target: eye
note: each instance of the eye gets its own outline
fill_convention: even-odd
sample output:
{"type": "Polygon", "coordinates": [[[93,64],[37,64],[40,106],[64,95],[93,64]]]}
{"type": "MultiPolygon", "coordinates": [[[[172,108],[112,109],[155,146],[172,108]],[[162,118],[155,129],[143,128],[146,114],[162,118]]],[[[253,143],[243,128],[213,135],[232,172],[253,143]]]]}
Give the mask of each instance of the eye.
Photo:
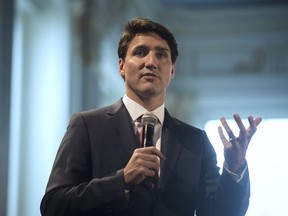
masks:
{"type": "Polygon", "coordinates": [[[167,56],[168,55],[164,52],[159,52],[156,54],[157,58],[162,59],[166,58],[167,56]]]}
{"type": "Polygon", "coordinates": [[[144,56],[144,51],[140,50],[142,51],[137,51],[136,50],[135,55],[140,56],[144,56]]]}
{"type": "Polygon", "coordinates": [[[139,57],[143,57],[147,55],[147,51],[144,49],[137,49],[136,51],[135,49],[134,55],[139,57]]]}

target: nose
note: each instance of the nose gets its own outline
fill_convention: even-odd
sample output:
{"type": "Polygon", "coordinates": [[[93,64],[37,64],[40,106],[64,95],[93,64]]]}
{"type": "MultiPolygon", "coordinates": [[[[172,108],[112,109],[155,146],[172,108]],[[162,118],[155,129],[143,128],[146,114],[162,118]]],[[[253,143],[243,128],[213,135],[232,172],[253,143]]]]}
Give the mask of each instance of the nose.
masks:
{"type": "Polygon", "coordinates": [[[150,52],[146,57],[146,61],[145,66],[147,68],[150,70],[158,69],[157,68],[157,61],[156,56],[152,53],[154,52],[150,52]]]}

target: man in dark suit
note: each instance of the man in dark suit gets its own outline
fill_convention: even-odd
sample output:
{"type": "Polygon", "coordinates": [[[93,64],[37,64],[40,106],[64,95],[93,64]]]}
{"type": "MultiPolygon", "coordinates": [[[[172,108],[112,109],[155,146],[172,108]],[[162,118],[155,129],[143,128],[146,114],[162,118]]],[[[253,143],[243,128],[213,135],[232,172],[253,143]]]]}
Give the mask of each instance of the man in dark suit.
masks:
{"type": "Polygon", "coordinates": [[[175,76],[175,64],[178,53],[176,41],[172,33],[165,27],[148,19],[136,18],[126,24],[124,32],[119,42],[118,52],[119,58],[119,72],[125,81],[126,92],[123,98],[110,106],[74,114],[58,151],[41,205],[41,215],[55,216],[60,215],[95,215],[136,216],[140,215],[185,216],[193,215],[202,216],[237,216],[244,215],[248,207],[250,193],[248,168],[245,158],[247,147],[262,118],[248,117],[250,125],[248,129],[245,128],[238,114],[233,115],[241,133],[237,139],[227,124],[225,118],[221,118],[221,122],[230,139],[226,139],[220,126],[219,134],[224,146],[225,163],[222,175],[219,174],[215,152],[204,131],[189,125],[171,116],[164,106],[165,94],[170,81],[175,76]],[[157,118],[154,137],[155,146],[140,148],[138,136],[139,117],[148,112],[153,113],[157,118]]]}

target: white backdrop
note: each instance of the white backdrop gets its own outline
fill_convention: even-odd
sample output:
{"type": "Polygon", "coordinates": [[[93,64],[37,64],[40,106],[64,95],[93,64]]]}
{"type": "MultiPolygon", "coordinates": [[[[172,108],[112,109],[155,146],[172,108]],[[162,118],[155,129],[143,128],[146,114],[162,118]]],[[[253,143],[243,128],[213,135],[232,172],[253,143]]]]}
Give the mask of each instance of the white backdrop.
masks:
{"type": "MultiPolygon", "coordinates": [[[[287,133],[288,125],[288,119],[264,119],[253,138],[248,149],[247,158],[250,173],[251,187],[251,192],[250,205],[246,216],[287,216],[287,202],[288,186],[287,188],[288,176],[287,169],[288,159],[287,155],[288,149],[287,133]]],[[[207,134],[217,153],[218,164],[221,168],[224,160],[223,151],[223,146],[218,134],[217,128],[221,123],[217,120],[212,120],[207,123],[205,127],[207,134]]],[[[234,121],[230,120],[228,122],[235,133],[235,137],[239,130],[234,121]]],[[[246,127],[247,125],[247,121],[245,121],[246,127]]]]}

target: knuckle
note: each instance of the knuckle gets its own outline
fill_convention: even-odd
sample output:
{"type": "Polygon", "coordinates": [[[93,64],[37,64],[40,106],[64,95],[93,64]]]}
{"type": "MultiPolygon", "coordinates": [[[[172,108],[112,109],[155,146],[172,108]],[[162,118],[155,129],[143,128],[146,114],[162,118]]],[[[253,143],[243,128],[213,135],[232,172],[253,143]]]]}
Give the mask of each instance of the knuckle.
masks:
{"type": "Polygon", "coordinates": [[[142,165],[141,168],[140,166],[138,170],[137,168],[138,172],[137,174],[139,175],[143,175],[144,172],[145,174],[145,169],[142,165]]]}
{"type": "Polygon", "coordinates": [[[134,155],[134,156],[137,160],[138,158],[139,160],[141,153],[137,151],[137,153],[135,150],[134,155]]]}

